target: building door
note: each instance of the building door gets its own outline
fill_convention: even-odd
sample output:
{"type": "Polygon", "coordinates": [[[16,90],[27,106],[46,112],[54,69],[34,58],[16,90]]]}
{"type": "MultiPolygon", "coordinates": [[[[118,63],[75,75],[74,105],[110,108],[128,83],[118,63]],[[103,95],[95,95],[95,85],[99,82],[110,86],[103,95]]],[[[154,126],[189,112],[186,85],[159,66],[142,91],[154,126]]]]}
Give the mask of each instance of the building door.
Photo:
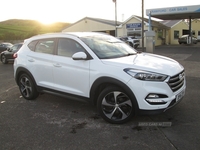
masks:
{"type": "Polygon", "coordinates": [[[200,31],[198,31],[198,33],[197,38],[199,42],[200,40],[200,31]]]}
{"type": "Polygon", "coordinates": [[[182,35],[189,35],[189,30],[187,30],[183,29],[182,31],[182,35]]]}

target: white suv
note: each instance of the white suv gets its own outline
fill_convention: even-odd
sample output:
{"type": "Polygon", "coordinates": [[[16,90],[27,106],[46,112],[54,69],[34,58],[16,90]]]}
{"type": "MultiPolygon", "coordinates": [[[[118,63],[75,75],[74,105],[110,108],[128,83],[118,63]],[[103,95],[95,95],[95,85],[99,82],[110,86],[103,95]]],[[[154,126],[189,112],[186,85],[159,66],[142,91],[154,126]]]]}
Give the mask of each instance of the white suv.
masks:
{"type": "Polygon", "coordinates": [[[92,101],[96,106],[102,118],[111,123],[123,123],[132,118],[134,114],[143,113],[159,113],[167,110],[179,102],[184,96],[186,86],[184,68],[176,61],[166,57],[152,54],[138,52],[128,45],[112,36],[101,33],[83,33],[60,33],[46,34],[33,37],[24,41],[22,48],[15,54],[14,71],[15,80],[23,97],[28,100],[36,99],[41,92],[49,92],[59,94],[71,98],[77,98],[92,101]]]}

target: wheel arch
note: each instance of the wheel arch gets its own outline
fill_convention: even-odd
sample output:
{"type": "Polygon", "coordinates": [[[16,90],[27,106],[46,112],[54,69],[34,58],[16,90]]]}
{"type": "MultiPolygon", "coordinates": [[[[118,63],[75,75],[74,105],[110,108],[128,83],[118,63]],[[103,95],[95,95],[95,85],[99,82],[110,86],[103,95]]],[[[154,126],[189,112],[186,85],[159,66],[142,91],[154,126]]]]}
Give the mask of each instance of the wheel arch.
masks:
{"type": "Polygon", "coordinates": [[[18,69],[17,67],[15,78],[15,82],[16,80],[17,85],[19,85],[18,80],[19,82],[19,77],[24,73],[28,74],[34,83],[36,87],[37,86],[36,82],[33,76],[30,71],[25,68],[21,67],[19,67],[18,69]]]}
{"type": "Polygon", "coordinates": [[[116,86],[123,89],[123,90],[127,92],[127,94],[131,97],[133,102],[134,102],[135,110],[138,110],[138,104],[135,96],[131,89],[124,83],[114,78],[108,77],[101,77],[99,78],[95,81],[91,87],[90,94],[91,101],[92,101],[95,106],[97,103],[97,99],[100,93],[105,87],[110,86],[116,86]]]}
{"type": "Polygon", "coordinates": [[[0,57],[0,61],[3,63],[7,63],[6,64],[8,63],[5,53],[1,53],[0,57]],[[3,62],[2,58],[3,59],[2,57],[4,56],[6,60],[7,61],[3,62]]]}

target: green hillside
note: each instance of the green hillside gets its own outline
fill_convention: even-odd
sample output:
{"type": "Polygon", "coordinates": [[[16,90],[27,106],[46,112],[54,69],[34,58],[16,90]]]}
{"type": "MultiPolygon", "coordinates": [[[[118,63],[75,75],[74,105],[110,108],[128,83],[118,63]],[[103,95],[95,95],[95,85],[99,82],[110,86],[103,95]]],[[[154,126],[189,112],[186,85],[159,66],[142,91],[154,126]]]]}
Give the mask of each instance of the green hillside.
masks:
{"type": "Polygon", "coordinates": [[[0,23],[0,40],[22,40],[30,37],[36,35],[46,33],[59,32],[61,31],[69,25],[71,24],[69,23],[63,23],[59,22],[48,25],[41,24],[40,22],[33,20],[27,20],[11,19],[13,20],[9,20],[1,22],[0,23]]]}

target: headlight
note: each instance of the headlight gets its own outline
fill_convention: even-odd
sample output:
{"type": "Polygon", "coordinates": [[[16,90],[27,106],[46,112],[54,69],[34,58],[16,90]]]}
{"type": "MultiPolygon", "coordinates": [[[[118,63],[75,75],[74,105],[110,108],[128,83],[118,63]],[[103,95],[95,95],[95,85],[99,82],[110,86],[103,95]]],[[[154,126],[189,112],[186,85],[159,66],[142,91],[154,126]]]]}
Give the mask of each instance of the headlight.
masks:
{"type": "Polygon", "coordinates": [[[141,70],[129,69],[124,69],[125,72],[135,78],[139,80],[152,81],[163,81],[169,76],[165,75],[152,72],[149,72],[141,70]]]}

